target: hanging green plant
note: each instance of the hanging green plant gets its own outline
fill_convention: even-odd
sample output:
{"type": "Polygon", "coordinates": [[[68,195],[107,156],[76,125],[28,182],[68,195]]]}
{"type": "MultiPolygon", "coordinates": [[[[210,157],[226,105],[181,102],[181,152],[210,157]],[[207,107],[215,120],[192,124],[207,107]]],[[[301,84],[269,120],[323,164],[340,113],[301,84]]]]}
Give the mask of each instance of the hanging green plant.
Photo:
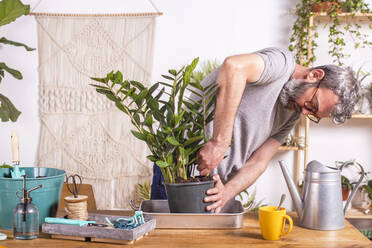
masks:
{"type": "MultiPolygon", "coordinates": [[[[318,37],[318,32],[316,31],[317,23],[310,24],[310,18],[318,13],[312,11],[319,10],[329,16],[329,27],[328,38],[329,48],[328,52],[335,64],[344,65],[344,59],[350,56],[343,51],[346,45],[345,34],[349,34],[354,43],[354,48],[364,48],[372,45],[368,35],[361,32],[361,25],[356,22],[348,22],[345,26],[341,23],[339,15],[341,11],[351,13],[349,18],[354,18],[356,13],[371,13],[368,4],[361,0],[330,1],[316,0],[302,0],[296,6],[295,11],[296,19],[292,27],[292,33],[290,40],[289,50],[295,52],[296,54],[297,63],[307,66],[316,60],[314,53],[314,51],[318,45],[316,41],[318,37]],[[313,39],[309,42],[309,32],[313,32],[313,39]],[[330,3],[327,5],[320,5],[326,2],[330,3]]],[[[368,25],[370,29],[372,29],[372,25],[368,25]]]]}
{"type": "MultiPolygon", "coordinates": [[[[16,20],[20,16],[29,14],[30,9],[30,5],[23,5],[20,0],[4,0],[0,2],[0,26],[8,24],[16,20]]],[[[21,113],[6,96],[0,93],[0,118],[3,123],[10,120],[14,122],[16,121],[21,113]]],[[[3,62],[0,62],[0,84],[4,77],[6,72],[11,75],[20,81],[23,77],[20,71],[9,67],[3,62]]],[[[11,45],[19,47],[24,47],[27,51],[31,51],[36,49],[31,48],[24,44],[10,40],[4,37],[0,38],[0,44],[11,45]]]]}

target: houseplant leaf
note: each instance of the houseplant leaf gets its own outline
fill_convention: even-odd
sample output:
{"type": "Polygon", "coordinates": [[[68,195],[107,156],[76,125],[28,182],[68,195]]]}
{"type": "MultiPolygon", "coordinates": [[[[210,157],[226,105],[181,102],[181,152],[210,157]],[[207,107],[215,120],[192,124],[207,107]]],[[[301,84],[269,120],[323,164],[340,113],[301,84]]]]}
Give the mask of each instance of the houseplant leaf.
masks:
{"type": "Polygon", "coordinates": [[[0,39],[0,43],[10,45],[16,46],[20,47],[20,46],[24,47],[27,51],[32,51],[37,49],[29,47],[28,46],[22,43],[17,42],[9,40],[4,37],[3,37],[1,38],[0,39]]]}
{"type": "Polygon", "coordinates": [[[18,118],[21,113],[21,112],[16,109],[16,108],[11,102],[8,98],[1,94],[0,95],[0,118],[2,122],[6,122],[10,120],[9,119],[13,122],[15,122],[18,118]]]}
{"type": "Polygon", "coordinates": [[[19,0],[4,0],[0,2],[0,26],[7,24],[16,20],[20,16],[29,14],[30,10],[30,6],[28,5],[23,5],[21,1],[19,0]]]}
{"type": "Polygon", "coordinates": [[[0,65],[0,69],[4,70],[8,72],[10,74],[15,78],[21,80],[23,77],[21,73],[17,70],[11,68],[6,65],[5,63],[1,62],[0,65]]]}
{"type": "Polygon", "coordinates": [[[194,59],[191,64],[178,71],[171,69],[169,71],[170,75],[164,75],[166,79],[171,80],[171,82],[159,82],[148,88],[139,82],[131,80],[126,80],[122,83],[122,74],[118,72],[114,73],[110,71],[105,78],[91,78],[103,85],[98,85],[90,84],[95,88],[98,93],[106,95],[110,100],[114,101],[116,106],[130,117],[130,120],[136,129],[131,131],[134,136],[139,139],[145,141],[152,154],[146,158],[155,163],[161,168],[166,183],[175,183],[177,178],[182,178],[186,180],[190,175],[190,168],[195,165],[198,152],[207,140],[204,126],[205,120],[209,115],[203,111],[206,106],[201,103],[207,99],[211,102],[212,100],[206,92],[209,91],[211,95],[215,93],[210,87],[203,88],[200,84],[195,83],[194,86],[190,85],[190,78],[196,66],[198,59],[194,59]],[[193,100],[184,95],[185,90],[190,89],[200,95],[201,100],[193,100]],[[165,85],[156,94],[159,85],[165,85]]]}
{"type": "Polygon", "coordinates": [[[141,140],[146,141],[146,135],[143,134],[139,132],[132,130],[131,129],[131,133],[137,138],[141,140]]]}
{"type": "Polygon", "coordinates": [[[168,166],[168,163],[160,160],[156,161],[156,163],[159,167],[164,168],[168,166]]]}
{"type": "Polygon", "coordinates": [[[167,140],[168,142],[173,145],[178,146],[181,144],[173,137],[169,136],[168,135],[167,140]]]}

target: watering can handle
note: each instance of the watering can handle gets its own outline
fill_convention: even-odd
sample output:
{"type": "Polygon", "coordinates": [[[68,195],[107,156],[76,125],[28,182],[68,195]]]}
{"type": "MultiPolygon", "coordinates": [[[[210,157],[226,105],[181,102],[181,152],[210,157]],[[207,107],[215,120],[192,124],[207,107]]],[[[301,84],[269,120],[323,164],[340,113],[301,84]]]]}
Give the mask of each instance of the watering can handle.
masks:
{"type": "Polygon", "coordinates": [[[342,170],[343,168],[344,167],[351,164],[354,164],[358,165],[361,171],[361,175],[357,183],[354,187],[354,188],[348,198],[344,208],[344,216],[346,213],[346,209],[347,211],[348,206],[353,198],[356,192],[356,191],[363,180],[365,173],[363,168],[359,163],[354,161],[355,160],[350,160],[352,161],[348,161],[342,164],[339,169],[342,170]]]}

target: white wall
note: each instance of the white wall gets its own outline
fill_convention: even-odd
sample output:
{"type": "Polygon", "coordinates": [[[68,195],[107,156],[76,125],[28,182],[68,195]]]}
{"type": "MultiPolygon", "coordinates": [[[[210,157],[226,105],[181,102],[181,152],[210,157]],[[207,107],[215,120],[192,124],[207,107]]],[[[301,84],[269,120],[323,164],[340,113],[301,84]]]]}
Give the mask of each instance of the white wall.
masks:
{"type": "MultiPolygon", "coordinates": [[[[270,46],[287,47],[293,17],[288,14],[294,4],[292,0],[269,0],[257,2],[242,0],[154,0],[155,5],[165,14],[158,18],[155,45],[153,73],[153,83],[160,79],[160,75],[170,68],[178,68],[196,57],[200,57],[201,61],[209,59],[216,59],[222,62],[225,57],[233,54],[246,53],[270,46]]],[[[5,61],[11,66],[20,70],[24,76],[24,80],[20,81],[14,79],[7,75],[0,87],[0,92],[9,97],[22,113],[16,123],[0,123],[0,162],[11,162],[10,134],[11,130],[17,130],[20,136],[20,142],[21,164],[31,166],[35,164],[39,135],[40,122],[38,110],[38,58],[37,51],[26,53],[23,49],[6,46],[1,48],[0,61],[5,61]]],[[[343,128],[335,128],[326,121],[322,121],[319,126],[311,125],[310,150],[310,159],[317,159],[331,164],[335,160],[344,160],[350,158],[360,158],[363,164],[371,164],[372,159],[370,153],[372,129],[369,120],[353,120],[343,128]]],[[[104,1],[94,0],[66,0],[62,1],[44,0],[23,0],[33,7],[37,5],[35,12],[80,13],[110,13],[155,11],[147,0],[108,0],[104,1]]],[[[277,203],[282,192],[289,194],[277,162],[280,158],[286,160],[292,170],[293,158],[293,152],[280,152],[275,157],[269,167],[253,186],[257,188],[257,199],[265,198],[265,203],[277,203]]],[[[2,28],[2,34],[7,38],[23,42],[36,48],[37,44],[36,22],[32,16],[21,18],[14,23],[2,28]]],[[[288,196],[284,206],[290,207],[290,201],[288,196]]]]}

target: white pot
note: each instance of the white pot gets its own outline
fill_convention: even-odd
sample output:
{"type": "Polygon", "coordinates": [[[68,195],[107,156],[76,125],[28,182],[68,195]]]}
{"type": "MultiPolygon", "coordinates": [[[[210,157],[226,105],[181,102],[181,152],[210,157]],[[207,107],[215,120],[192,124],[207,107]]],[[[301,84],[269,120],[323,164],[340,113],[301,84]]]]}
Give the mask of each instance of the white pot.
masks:
{"type": "Polygon", "coordinates": [[[362,97],[360,101],[359,102],[359,112],[362,114],[371,114],[372,112],[372,92],[368,89],[362,89],[361,92],[361,97],[362,97]]]}
{"type": "Polygon", "coordinates": [[[358,188],[352,200],[351,204],[353,208],[362,209],[366,209],[371,205],[371,201],[369,198],[367,193],[363,191],[359,188],[358,188]]]}

